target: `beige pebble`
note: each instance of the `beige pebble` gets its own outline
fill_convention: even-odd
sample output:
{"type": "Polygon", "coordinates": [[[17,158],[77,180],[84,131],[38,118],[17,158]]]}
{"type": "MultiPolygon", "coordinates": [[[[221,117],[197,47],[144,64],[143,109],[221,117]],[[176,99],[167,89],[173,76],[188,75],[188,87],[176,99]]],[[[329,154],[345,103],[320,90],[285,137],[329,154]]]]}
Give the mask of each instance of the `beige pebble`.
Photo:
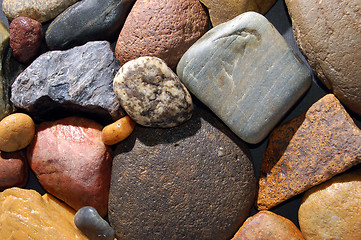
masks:
{"type": "Polygon", "coordinates": [[[105,126],[102,131],[102,139],[105,145],[112,145],[118,143],[123,140],[127,138],[133,131],[135,127],[135,122],[128,116],[126,116],[109,125],[105,126]]]}
{"type": "Polygon", "coordinates": [[[15,113],[6,117],[0,121],[0,150],[6,152],[12,152],[17,151],[24,148],[29,145],[33,138],[35,134],[35,125],[31,117],[25,114],[21,113],[15,113]]]}

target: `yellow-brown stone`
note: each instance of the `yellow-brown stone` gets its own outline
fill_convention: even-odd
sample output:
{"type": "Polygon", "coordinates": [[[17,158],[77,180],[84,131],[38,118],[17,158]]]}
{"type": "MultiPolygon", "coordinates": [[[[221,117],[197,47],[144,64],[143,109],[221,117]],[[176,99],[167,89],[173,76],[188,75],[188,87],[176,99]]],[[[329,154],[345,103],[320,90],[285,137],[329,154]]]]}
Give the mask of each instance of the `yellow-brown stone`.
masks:
{"type": "Polygon", "coordinates": [[[0,193],[0,239],[36,239],[43,240],[66,239],[79,240],[88,238],[77,229],[73,221],[75,213],[75,211],[49,194],[46,194],[42,196],[37,192],[33,190],[28,190],[17,188],[10,188],[0,193]]]}

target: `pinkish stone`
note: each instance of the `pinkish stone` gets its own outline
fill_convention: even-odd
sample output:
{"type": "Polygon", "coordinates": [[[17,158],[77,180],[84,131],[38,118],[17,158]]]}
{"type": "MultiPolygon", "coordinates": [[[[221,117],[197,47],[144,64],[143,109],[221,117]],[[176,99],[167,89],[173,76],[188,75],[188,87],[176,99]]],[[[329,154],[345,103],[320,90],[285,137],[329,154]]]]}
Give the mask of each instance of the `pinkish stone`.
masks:
{"type": "Polygon", "coordinates": [[[24,151],[10,152],[12,153],[4,152],[0,152],[0,191],[1,191],[7,188],[14,187],[24,187],[28,179],[28,165],[26,160],[26,156],[24,151]]]}

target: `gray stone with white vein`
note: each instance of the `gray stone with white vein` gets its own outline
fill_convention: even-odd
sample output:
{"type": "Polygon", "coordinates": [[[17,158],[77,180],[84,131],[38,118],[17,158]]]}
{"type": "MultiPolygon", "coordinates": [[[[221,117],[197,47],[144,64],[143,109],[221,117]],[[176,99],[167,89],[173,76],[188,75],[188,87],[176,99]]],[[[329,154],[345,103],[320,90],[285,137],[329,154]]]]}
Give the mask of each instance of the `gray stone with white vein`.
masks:
{"type": "Polygon", "coordinates": [[[311,85],[311,73],[306,66],[267,19],[258,13],[252,12],[247,12],[210,30],[190,48],[182,57],[177,67],[177,73],[180,79],[193,94],[206,105],[235,133],[243,140],[250,143],[257,143],[263,140],[288,111],[311,85]]]}

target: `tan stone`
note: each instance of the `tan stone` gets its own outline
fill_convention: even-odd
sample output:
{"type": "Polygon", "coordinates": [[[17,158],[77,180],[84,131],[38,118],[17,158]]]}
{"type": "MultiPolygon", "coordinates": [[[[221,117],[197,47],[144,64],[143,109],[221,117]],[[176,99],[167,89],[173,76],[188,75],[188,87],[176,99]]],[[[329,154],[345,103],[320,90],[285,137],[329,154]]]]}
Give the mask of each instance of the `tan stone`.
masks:
{"type": "Polygon", "coordinates": [[[293,29],[296,41],[300,49],[307,59],[313,69],[317,74],[321,81],[349,108],[359,114],[361,114],[361,70],[361,53],[360,49],[361,41],[361,0],[354,1],[344,0],[334,1],[306,0],[285,0],[291,17],[293,29]]]}
{"type": "Polygon", "coordinates": [[[278,204],[323,182],[361,162],[361,131],[355,124],[336,97],[332,94],[328,94],[313,105],[310,108],[306,113],[303,121],[298,119],[275,130],[270,137],[269,144],[264,156],[260,174],[258,200],[256,204],[259,210],[270,209],[278,204]]]}
{"type": "Polygon", "coordinates": [[[211,21],[213,26],[216,26],[222,23],[230,20],[242,13],[249,11],[254,11],[259,13],[264,14],[272,7],[276,0],[200,0],[208,9],[211,21]]]}
{"type": "Polygon", "coordinates": [[[307,191],[303,198],[299,211],[299,222],[301,230],[307,240],[324,240],[328,239],[347,240],[361,240],[361,169],[359,169],[333,178],[326,182],[307,191]]]}
{"type": "Polygon", "coordinates": [[[298,228],[294,225],[292,221],[279,215],[269,211],[261,211],[253,216],[248,218],[243,224],[232,239],[233,240],[304,240],[302,234],[298,228]]]}

